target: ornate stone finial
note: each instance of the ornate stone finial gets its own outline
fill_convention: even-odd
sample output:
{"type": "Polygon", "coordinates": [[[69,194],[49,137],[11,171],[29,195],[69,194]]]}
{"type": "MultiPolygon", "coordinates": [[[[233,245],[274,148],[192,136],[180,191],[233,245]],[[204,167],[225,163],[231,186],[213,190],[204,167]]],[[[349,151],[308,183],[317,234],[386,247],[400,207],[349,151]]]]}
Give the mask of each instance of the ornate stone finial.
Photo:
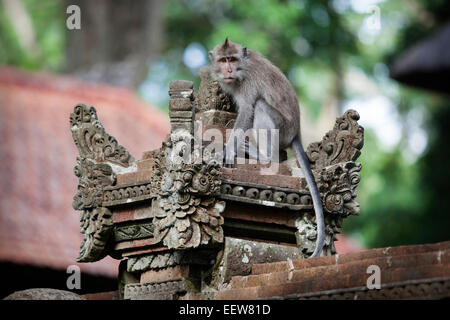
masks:
{"type": "Polygon", "coordinates": [[[77,261],[82,262],[90,262],[99,260],[107,255],[106,247],[112,232],[112,219],[110,210],[102,206],[104,188],[113,185],[117,179],[115,170],[132,168],[135,163],[134,159],[125,148],[117,143],[116,139],[108,134],[98,120],[95,107],[80,104],[76,106],[70,117],[70,125],[74,141],[80,154],[74,169],[75,174],[79,179],[78,190],[72,205],[75,210],[83,210],[81,217],[81,231],[84,235],[77,261]]]}
{"type": "MultiPolygon", "coordinates": [[[[356,189],[360,180],[361,164],[354,162],[360,155],[364,140],[364,129],[357,122],[359,115],[355,110],[349,110],[342,116],[337,118],[334,128],[325,135],[321,142],[311,143],[307,149],[307,154],[310,160],[311,167],[314,171],[317,184],[322,200],[326,225],[326,236],[322,255],[330,255],[337,252],[334,246],[335,234],[339,233],[343,219],[351,215],[359,215],[359,205],[356,199],[356,189]]],[[[313,216],[308,214],[296,222],[297,230],[296,234],[298,246],[305,258],[314,251],[317,234],[317,227],[313,216]]]]}
{"type": "Polygon", "coordinates": [[[360,118],[358,113],[354,110],[347,110],[345,114],[337,119],[334,128],[325,135],[321,142],[311,143],[307,149],[307,154],[310,160],[311,165],[311,169],[318,169],[335,164],[350,161],[355,161],[361,153],[360,150],[362,149],[364,141],[364,129],[356,122],[360,118]]]}
{"type": "Polygon", "coordinates": [[[356,201],[356,188],[360,180],[361,164],[354,162],[360,155],[364,140],[364,128],[358,124],[359,114],[354,110],[348,110],[345,114],[337,119],[334,128],[326,134],[320,143],[313,143],[309,145],[307,153],[310,159],[312,168],[320,172],[318,182],[318,187],[322,197],[325,212],[344,217],[359,214],[359,205],[356,201]]]}

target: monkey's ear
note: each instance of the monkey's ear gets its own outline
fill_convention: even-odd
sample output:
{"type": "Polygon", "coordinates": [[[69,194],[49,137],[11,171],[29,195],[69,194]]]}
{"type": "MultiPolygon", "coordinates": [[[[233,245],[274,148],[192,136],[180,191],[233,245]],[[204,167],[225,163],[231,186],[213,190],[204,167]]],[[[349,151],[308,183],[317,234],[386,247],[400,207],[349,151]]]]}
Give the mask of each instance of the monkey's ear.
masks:
{"type": "Polygon", "coordinates": [[[209,51],[208,54],[210,60],[213,61],[213,51],[209,51]]]}
{"type": "Polygon", "coordinates": [[[248,57],[248,54],[247,47],[243,47],[243,57],[246,58],[248,57]]]}

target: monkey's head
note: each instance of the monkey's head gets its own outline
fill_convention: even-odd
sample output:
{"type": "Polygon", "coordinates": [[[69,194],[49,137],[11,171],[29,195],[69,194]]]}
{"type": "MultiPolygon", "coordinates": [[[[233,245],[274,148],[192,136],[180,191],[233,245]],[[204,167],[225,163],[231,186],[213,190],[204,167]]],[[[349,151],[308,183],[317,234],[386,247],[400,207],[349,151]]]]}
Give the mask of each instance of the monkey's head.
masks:
{"type": "Polygon", "coordinates": [[[225,84],[230,85],[238,83],[243,80],[248,62],[248,57],[247,48],[235,43],[229,41],[227,37],[224,43],[216,46],[213,50],[209,52],[209,56],[213,69],[213,77],[221,84],[225,84]]]}

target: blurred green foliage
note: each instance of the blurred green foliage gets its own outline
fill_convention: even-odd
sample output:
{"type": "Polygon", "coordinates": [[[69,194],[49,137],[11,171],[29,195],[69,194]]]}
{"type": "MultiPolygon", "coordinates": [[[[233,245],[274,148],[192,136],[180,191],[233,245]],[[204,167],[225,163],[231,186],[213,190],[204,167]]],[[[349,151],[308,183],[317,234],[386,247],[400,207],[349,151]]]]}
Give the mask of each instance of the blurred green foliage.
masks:
{"type": "Polygon", "coordinates": [[[18,66],[22,68],[33,70],[46,69],[53,71],[57,71],[63,68],[65,53],[65,9],[62,1],[48,0],[21,0],[26,10],[29,14],[35,35],[36,46],[35,50],[29,51],[21,45],[17,33],[12,24],[4,9],[4,5],[0,0],[0,63],[18,66]]]}
{"type": "MultiPolygon", "coordinates": [[[[386,69],[405,49],[435,31],[449,17],[450,10],[445,0],[385,1],[332,0],[167,0],[164,7],[165,25],[163,50],[160,58],[151,67],[147,81],[153,90],[158,87],[163,94],[163,100],[152,101],[166,107],[168,82],[175,79],[193,80],[198,87],[197,68],[188,67],[182,60],[187,47],[194,43],[204,49],[205,53],[227,37],[263,53],[287,75],[297,91],[301,103],[317,120],[323,107],[330,98],[336,98],[341,108],[347,107],[354,101],[366,101],[375,96],[383,96],[394,105],[392,117],[397,117],[401,136],[393,147],[386,148],[373,128],[365,128],[365,144],[360,160],[363,166],[358,194],[361,210],[360,217],[350,217],[344,224],[344,231],[358,238],[368,247],[389,246],[450,240],[450,218],[447,198],[450,187],[450,170],[448,164],[450,146],[448,130],[450,115],[448,99],[427,92],[404,87],[391,80],[386,69]],[[411,153],[409,144],[414,142],[410,126],[417,126],[426,132],[428,144],[425,150],[416,154],[411,153]],[[355,73],[361,76],[355,82],[365,81],[375,89],[365,91],[348,85],[347,77],[355,73]],[[421,17],[424,11],[435,20],[432,26],[426,25],[421,17]],[[379,13],[379,26],[369,26],[379,13]],[[410,119],[413,114],[423,115],[416,121],[410,119]]],[[[32,19],[40,51],[39,55],[32,55],[21,47],[4,12],[0,9],[0,62],[29,69],[63,70],[65,51],[65,10],[61,1],[47,0],[23,0],[32,19]]],[[[148,90],[149,86],[143,86],[141,92],[148,90]]]]}

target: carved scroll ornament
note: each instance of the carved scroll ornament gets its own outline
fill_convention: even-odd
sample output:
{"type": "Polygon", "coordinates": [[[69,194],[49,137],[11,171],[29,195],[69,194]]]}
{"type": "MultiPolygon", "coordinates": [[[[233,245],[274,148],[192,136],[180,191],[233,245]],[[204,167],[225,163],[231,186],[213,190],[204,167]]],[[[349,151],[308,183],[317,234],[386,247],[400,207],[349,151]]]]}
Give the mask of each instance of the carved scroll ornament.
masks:
{"type": "Polygon", "coordinates": [[[108,162],[119,165],[123,167],[129,167],[135,160],[123,146],[119,145],[116,139],[104,131],[103,125],[99,122],[95,108],[81,104],[75,107],[73,112],[70,116],[70,123],[73,139],[79,151],[80,155],[84,156],[97,162],[108,162]]]}
{"type": "MultiPolygon", "coordinates": [[[[356,199],[356,189],[360,181],[361,164],[354,162],[360,155],[364,140],[364,129],[358,124],[359,114],[354,110],[349,110],[342,116],[337,118],[334,128],[325,135],[321,142],[312,143],[308,147],[307,152],[321,197],[325,216],[326,234],[322,255],[331,255],[337,253],[333,243],[336,239],[335,234],[339,233],[343,218],[353,215],[359,215],[359,205],[356,199]]],[[[305,258],[313,253],[317,236],[317,227],[314,216],[307,214],[296,222],[297,230],[296,234],[298,246],[305,258]]]]}
{"type": "Polygon", "coordinates": [[[84,236],[77,261],[82,262],[91,262],[100,260],[107,255],[107,246],[113,231],[112,215],[109,209],[102,206],[104,189],[115,184],[116,176],[113,168],[126,168],[134,164],[134,159],[125,148],[119,145],[115,138],[106,133],[102,125],[98,120],[95,108],[82,105],[77,105],[70,117],[70,124],[73,138],[80,154],[73,172],[79,179],[78,189],[72,205],[74,209],[83,211],[80,217],[81,225],[81,232],[84,236]]]}
{"type": "Polygon", "coordinates": [[[364,141],[364,129],[359,125],[357,121],[360,117],[358,113],[354,110],[347,110],[345,114],[337,119],[333,129],[325,135],[321,142],[311,143],[307,149],[307,154],[310,160],[311,169],[315,170],[343,162],[354,161],[360,156],[364,141]]]}

